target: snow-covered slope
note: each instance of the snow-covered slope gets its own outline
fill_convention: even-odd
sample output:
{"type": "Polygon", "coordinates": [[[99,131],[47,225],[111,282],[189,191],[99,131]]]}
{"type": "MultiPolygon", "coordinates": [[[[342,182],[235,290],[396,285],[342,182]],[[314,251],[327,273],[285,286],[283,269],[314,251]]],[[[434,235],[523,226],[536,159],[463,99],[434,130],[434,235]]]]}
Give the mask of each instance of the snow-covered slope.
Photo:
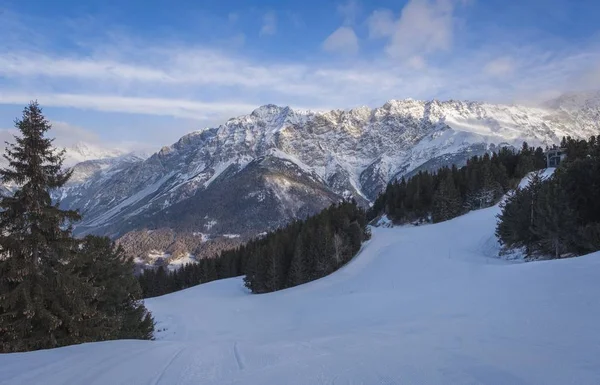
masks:
{"type": "Polygon", "coordinates": [[[498,206],[471,213],[444,223],[415,227],[374,229],[372,238],[357,257],[341,270],[323,279],[298,287],[264,295],[251,295],[244,289],[240,278],[218,281],[146,301],[158,321],[157,342],[123,341],[89,344],[33,353],[0,355],[0,384],[207,384],[249,384],[266,385],[295,384],[395,384],[462,385],[466,384],[525,385],[600,384],[600,279],[600,253],[572,259],[527,263],[512,263],[495,258],[499,247],[493,235],[498,206]]]}
{"type": "Polygon", "coordinates": [[[145,160],[134,163],[107,178],[101,174],[84,185],[66,190],[64,203],[67,207],[84,209],[85,218],[76,231],[82,234],[92,232],[118,236],[135,229],[168,227],[189,232],[206,231],[206,226],[215,221],[220,224],[213,231],[256,234],[319,210],[342,197],[354,196],[362,205],[372,201],[391,179],[406,174],[419,167],[433,168],[448,163],[464,163],[468,157],[502,146],[520,146],[524,140],[533,145],[557,144],[563,136],[586,137],[600,133],[600,128],[594,112],[595,98],[582,97],[574,101],[557,100],[543,108],[461,101],[442,101],[393,100],[378,108],[361,107],[347,111],[338,110],[323,112],[303,111],[272,105],[261,106],[250,114],[231,119],[221,126],[191,133],[145,160]],[[239,218],[213,210],[214,204],[207,204],[209,195],[222,197],[230,206],[246,209],[248,218],[259,218],[262,228],[239,218]],[[182,213],[195,218],[190,222],[182,219],[182,213]]]}

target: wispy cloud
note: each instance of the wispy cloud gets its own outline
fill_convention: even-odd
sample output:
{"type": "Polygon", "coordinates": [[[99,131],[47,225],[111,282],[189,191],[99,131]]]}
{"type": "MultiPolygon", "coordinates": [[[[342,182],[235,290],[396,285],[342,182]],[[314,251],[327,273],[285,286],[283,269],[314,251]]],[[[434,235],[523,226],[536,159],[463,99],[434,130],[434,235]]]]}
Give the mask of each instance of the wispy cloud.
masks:
{"type": "Polygon", "coordinates": [[[369,38],[384,38],[392,36],[394,32],[396,25],[394,18],[394,14],[391,10],[387,9],[377,9],[368,17],[367,22],[369,33],[369,38]]]}
{"type": "Polygon", "coordinates": [[[207,120],[221,115],[225,112],[235,111],[241,113],[253,110],[257,105],[232,102],[199,102],[182,99],[115,96],[111,95],[85,94],[68,94],[56,93],[48,94],[32,92],[25,94],[11,91],[0,94],[0,103],[7,104],[25,104],[34,99],[42,101],[44,106],[53,107],[69,107],[81,109],[90,109],[100,111],[123,112],[153,115],[163,115],[190,118],[201,120],[207,120]]]}
{"type": "Polygon", "coordinates": [[[515,63],[513,59],[505,56],[493,60],[489,62],[484,66],[483,71],[487,74],[492,76],[503,77],[512,74],[516,70],[515,63]]]}
{"type": "Polygon", "coordinates": [[[442,51],[451,49],[453,41],[454,23],[453,13],[455,6],[452,0],[436,0],[432,2],[425,0],[411,0],[403,10],[401,15],[396,25],[389,44],[386,50],[389,55],[396,57],[410,57],[416,54],[427,54],[441,50],[442,51]]]}
{"type": "Polygon", "coordinates": [[[532,99],[570,89],[600,87],[600,50],[588,43],[541,46],[514,41],[464,48],[459,54],[451,55],[456,32],[456,11],[462,2],[450,0],[411,0],[403,9],[379,10],[369,16],[357,14],[356,2],[339,10],[343,23],[322,43],[321,48],[329,53],[355,54],[367,51],[366,44],[381,44],[381,51],[369,56],[356,55],[350,60],[333,60],[317,56],[311,60],[284,61],[256,57],[243,51],[166,39],[161,41],[136,37],[122,31],[94,37],[93,42],[77,36],[76,44],[84,49],[58,53],[40,40],[33,46],[14,43],[34,34],[22,26],[0,42],[0,104],[23,104],[36,97],[42,105],[137,114],[181,117],[199,120],[213,119],[249,112],[260,104],[273,103],[313,109],[346,108],[364,104],[379,105],[391,98],[460,98],[510,102],[515,100],[532,99]],[[363,20],[367,25],[369,38],[382,40],[360,40],[352,23],[359,25],[363,20]],[[436,54],[444,54],[443,60],[436,60],[436,54]]]}
{"type": "Polygon", "coordinates": [[[277,16],[275,12],[273,11],[268,11],[263,17],[263,23],[260,32],[260,36],[273,35],[277,32],[277,16]]]}
{"type": "Polygon", "coordinates": [[[339,4],[337,8],[338,13],[343,17],[343,22],[345,26],[353,25],[356,21],[360,14],[360,3],[356,0],[350,0],[345,3],[339,4]]]}
{"type": "Polygon", "coordinates": [[[328,52],[334,53],[349,54],[354,54],[358,53],[359,47],[358,39],[353,29],[349,27],[343,26],[332,33],[323,43],[323,49],[328,52]]]}
{"type": "Polygon", "coordinates": [[[322,44],[322,48],[325,52],[346,55],[356,55],[359,50],[359,40],[354,29],[354,25],[360,13],[360,5],[357,0],[349,0],[345,3],[342,3],[337,6],[337,12],[343,19],[342,25],[338,28],[325,39],[322,44]]]}

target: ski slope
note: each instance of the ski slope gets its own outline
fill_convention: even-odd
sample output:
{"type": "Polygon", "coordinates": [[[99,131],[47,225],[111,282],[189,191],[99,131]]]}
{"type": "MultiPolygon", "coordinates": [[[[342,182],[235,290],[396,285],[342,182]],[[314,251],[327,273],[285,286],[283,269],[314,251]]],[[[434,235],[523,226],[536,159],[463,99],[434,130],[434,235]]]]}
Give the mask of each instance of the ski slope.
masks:
{"type": "Polygon", "coordinates": [[[476,211],[442,224],[413,227],[374,229],[372,238],[353,261],[331,276],[299,287],[264,295],[249,295],[239,278],[217,281],[147,301],[158,322],[157,341],[119,341],[88,344],[31,353],[0,355],[0,384],[147,384],[151,385],[202,384],[212,385],[239,384],[275,385],[288,384],[357,384],[464,385],[487,384],[533,385],[600,384],[600,253],[572,259],[529,263],[508,262],[495,258],[499,247],[493,235],[498,207],[476,211]]]}

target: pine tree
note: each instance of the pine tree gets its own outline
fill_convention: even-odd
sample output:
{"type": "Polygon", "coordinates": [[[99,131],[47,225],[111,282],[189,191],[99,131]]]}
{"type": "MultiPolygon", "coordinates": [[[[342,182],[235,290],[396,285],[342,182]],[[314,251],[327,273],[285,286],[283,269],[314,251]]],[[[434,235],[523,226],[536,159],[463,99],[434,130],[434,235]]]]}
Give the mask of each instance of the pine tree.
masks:
{"type": "Polygon", "coordinates": [[[304,244],[305,242],[303,233],[301,232],[297,237],[295,244],[294,252],[288,274],[287,286],[290,287],[296,286],[305,282],[307,278],[306,265],[306,260],[304,254],[304,244]]]}
{"type": "Polygon", "coordinates": [[[434,199],[432,215],[434,222],[441,222],[453,218],[459,214],[461,205],[460,198],[454,184],[454,182],[450,173],[447,173],[440,182],[440,184],[434,196],[434,199]]]}
{"type": "Polygon", "coordinates": [[[95,290],[94,304],[102,316],[96,320],[102,334],[95,334],[96,339],[151,339],[153,331],[153,320],[141,301],[141,289],[133,274],[133,259],[126,256],[122,248],[117,248],[107,237],[87,236],[82,240],[78,252],[78,258],[74,261],[75,269],[79,274],[92,284],[95,290]]]}
{"type": "Polygon", "coordinates": [[[572,239],[571,233],[576,227],[574,221],[574,215],[569,205],[563,190],[557,180],[552,180],[543,184],[534,207],[536,219],[531,228],[531,232],[539,237],[539,242],[543,253],[551,255],[556,259],[561,258],[562,255],[569,250],[569,240],[572,239]]]}
{"type": "Polygon", "coordinates": [[[15,136],[16,143],[9,144],[4,156],[8,162],[8,167],[0,171],[0,176],[4,182],[11,182],[19,186],[13,196],[2,197],[0,201],[0,333],[1,351],[8,352],[47,348],[91,340],[86,328],[99,313],[84,300],[93,296],[93,288],[73,273],[71,262],[77,254],[77,243],[71,234],[71,223],[79,218],[78,212],[61,210],[51,199],[51,192],[65,184],[72,173],[61,171],[65,152],[57,152],[52,146],[52,140],[45,137],[51,126],[35,101],[24,109],[22,118],[14,123],[21,136],[15,136]]]}
{"type": "Polygon", "coordinates": [[[533,153],[531,149],[526,142],[524,142],[519,155],[519,158],[515,172],[516,172],[518,178],[521,178],[534,169],[535,165],[534,164],[533,153]]]}

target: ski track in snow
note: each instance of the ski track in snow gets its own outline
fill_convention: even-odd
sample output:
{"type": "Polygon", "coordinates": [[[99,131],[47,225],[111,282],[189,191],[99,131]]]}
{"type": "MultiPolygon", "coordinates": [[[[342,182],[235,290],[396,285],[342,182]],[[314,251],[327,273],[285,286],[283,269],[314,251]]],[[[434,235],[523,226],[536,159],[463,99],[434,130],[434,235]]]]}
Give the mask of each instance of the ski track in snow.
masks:
{"type": "Polygon", "coordinates": [[[600,252],[573,259],[526,263],[515,263],[494,258],[499,247],[493,236],[498,206],[434,225],[394,228],[377,228],[358,256],[334,274],[302,286],[264,295],[250,295],[239,278],[217,281],[145,301],[159,323],[156,341],[117,341],[87,344],[37,352],[0,355],[0,384],[82,384],[180,384],[223,384],[292,385],[309,384],[508,385],[600,385],[600,279],[600,252]]]}
{"type": "Polygon", "coordinates": [[[175,353],[162,370],[160,374],[152,384],[153,385],[160,385],[161,381],[165,375],[167,371],[171,366],[175,360],[177,360],[180,355],[185,351],[185,347],[180,349],[177,353],[175,353]]]}

